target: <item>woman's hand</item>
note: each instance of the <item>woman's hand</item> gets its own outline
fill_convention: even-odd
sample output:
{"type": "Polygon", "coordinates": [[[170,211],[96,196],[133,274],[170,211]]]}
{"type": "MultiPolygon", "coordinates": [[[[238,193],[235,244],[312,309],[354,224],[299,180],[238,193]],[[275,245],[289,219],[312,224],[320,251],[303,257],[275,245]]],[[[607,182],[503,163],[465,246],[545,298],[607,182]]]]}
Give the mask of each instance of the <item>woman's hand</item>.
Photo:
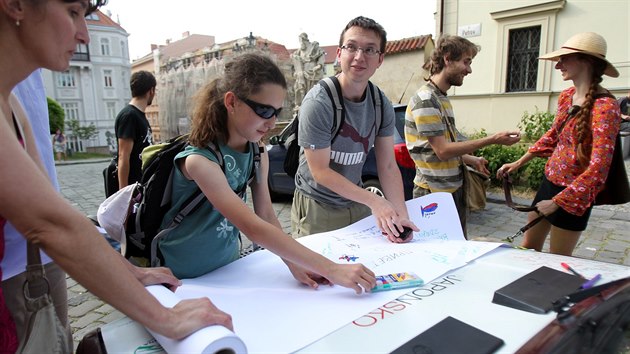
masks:
{"type": "Polygon", "coordinates": [[[536,205],[536,207],[539,215],[540,214],[547,216],[556,212],[559,208],[560,207],[551,200],[540,200],[536,205]]]}
{"type": "Polygon", "coordinates": [[[176,291],[177,287],[181,285],[181,281],[177,278],[174,275],[170,269],[165,267],[149,268],[142,267],[132,266],[131,271],[142,284],[146,286],[151,285],[156,285],[160,284],[165,286],[172,291],[176,291]]]}
{"type": "MultiPolygon", "coordinates": [[[[232,319],[230,315],[220,310],[207,298],[191,299],[183,300],[169,310],[171,318],[164,324],[164,328],[159,332],[170,338],[180,339],[202,328],[212,325],[220,325],[225,327],[234,332],[232,319]]],[[[162,324],[157,325],[162,327],[162,324]]]]}
{"type": "Polygon", "coordinates": [[[513,163],[508,163],[504,164],[501,168],[498,169],[496,175],[497,179],[502,179],[508,175],[513,172],[516,172],[520,167],[518,163],[516,162],[511,162],[513,163]]]}

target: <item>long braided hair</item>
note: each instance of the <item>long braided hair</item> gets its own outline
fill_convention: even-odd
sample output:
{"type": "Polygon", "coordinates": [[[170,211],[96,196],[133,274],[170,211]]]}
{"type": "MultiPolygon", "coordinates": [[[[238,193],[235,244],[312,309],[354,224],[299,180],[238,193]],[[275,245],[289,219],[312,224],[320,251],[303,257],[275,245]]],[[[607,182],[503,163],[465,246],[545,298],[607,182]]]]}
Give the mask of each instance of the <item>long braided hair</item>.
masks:
{"type": "Polygon", "coordinates": [[[605,62],[589,55],[581,54],[576,54],[579,60],[590,62],[592,68],[591,75],[591,82],[588,93],[586,94],[585,99],[575,117],[576,123],[578,145],[576,149],[577,158],[580,166],[584,168],[589,164],[592,146],[592,129],[591,125],[592,111],[595,101],[595,96],[598,90],[599,86],[603,79],[602,77],[606,66],[605,62]]]}

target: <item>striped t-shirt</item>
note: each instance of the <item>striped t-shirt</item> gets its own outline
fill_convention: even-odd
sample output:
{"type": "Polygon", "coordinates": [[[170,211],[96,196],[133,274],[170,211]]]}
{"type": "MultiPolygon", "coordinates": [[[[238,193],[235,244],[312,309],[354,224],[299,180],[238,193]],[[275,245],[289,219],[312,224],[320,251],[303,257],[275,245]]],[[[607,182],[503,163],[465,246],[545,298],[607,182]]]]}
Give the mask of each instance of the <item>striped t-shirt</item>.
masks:
{"type": "Polygon", "coordinates": [[[455,141],[461,141],[466,139],[456,130],[453,111],[450,101],[447,96],[443,94],[431,83],[427,83],[418,90],[410,100],[406,110],[405,134],[406,144],[411,156],[415,163],[416,171],[414,182],[419,187],[428,189],[432,192],[453,192],[462,186],[463,180],[459,157],[454,157],[446,161],[440,160],[429,143],[428,137],[443,135],[448,142],[453,141],[447,127],[447,118],[456,135],[455,141]]]}

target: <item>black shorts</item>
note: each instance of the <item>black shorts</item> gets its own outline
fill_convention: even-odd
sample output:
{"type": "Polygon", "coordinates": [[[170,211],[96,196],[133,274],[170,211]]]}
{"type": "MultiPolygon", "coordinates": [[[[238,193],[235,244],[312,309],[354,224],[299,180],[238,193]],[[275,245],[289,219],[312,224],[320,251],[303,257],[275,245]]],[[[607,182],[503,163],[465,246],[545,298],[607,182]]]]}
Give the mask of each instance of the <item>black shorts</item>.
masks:
{"type": "MultiPolygon", "coordinates": [[[[561,208],[552,214],[545,216],[545,219],[549,221],[552,225],[566,230],[575,231],[583,231],[586,229],[592,208],[591,204],[581,217],[570,213],[561,208]]],[[[543,179],[540,187],[531,205],[534,206],[541,200],[550,200],[566,188],[566,187],[556,185],[547,180],[546,176],[543,175],[543,179]]]]}

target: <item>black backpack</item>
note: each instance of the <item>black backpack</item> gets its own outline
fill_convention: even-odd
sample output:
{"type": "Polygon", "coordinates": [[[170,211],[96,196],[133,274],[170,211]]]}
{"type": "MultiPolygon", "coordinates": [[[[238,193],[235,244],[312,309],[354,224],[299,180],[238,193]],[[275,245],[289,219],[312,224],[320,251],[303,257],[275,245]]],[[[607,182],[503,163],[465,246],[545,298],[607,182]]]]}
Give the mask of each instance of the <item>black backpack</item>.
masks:
{"type": "MultiPolygon", "coordinates": [[[[126,258],[134,257],[135,262],[141,265],[160,266],[160,260],[157,253],[158,241],[179,225],[186,216],[191,214],[197,210],[207,198],[199,188],[183,203],[175,217],[165,229],[160,228],[165,215],[171,207],[172,197],[172,187],[174,172],[174,159],[177,154],[185,149],[188,144],[188,135],[183,135],[174,138],[158,146],[153,146],[146,148],[155,151],[149,159],[143,162],[142,176],[134,195],[133,200],[135,204],[132,209],[126,227],[126,236],[127,246],[125,254],[126,258]],[[144,264],[144,259],[148,260],[150,264],[144,264]]],[[[254,161],[247,183],[239,190],[234,190],[242,199],[246,192],[247,186],[251,184],[255,176],[259,179],[260,155],[264,150],[255,143],[250,143],[250,147],[254,153],[254,161]]],[[[223,156],[215,144],[210,143],[207,148],[216,157],[221,169],[225,172],[223,156]]]]}
{"type": "MultiPolygon", "coordinates": [[[[345,119],[345,114],[340,84],[336,76],[332,76],[323,79],[318,82],[326,91],[332,103],[334,112],[333,121],[333,125],[331,131],[333,135],[331,142],[331,147],[337,136],[345,119]]],[[[298,137],[299,111],[287,127],[289,133],[284,143],[286,150],[286,154],[283,166],[285,172],[291,177],[295,177],[299,164],[299,159],[301,148],[298,144],[298,137]]],[[[375,95],[375,86],[370,82],[368,82],[376,114],[376,121],[377,133],[381,123],[383,114],[382,96],[382,92],[377,86],[378,95],[375,95]]]]}
{"type": "Polygon", "coordinates": [[[118,157],[116,156],[111,160],[109,165],[103,170],[104,184],[105,193],[106,199],[112,195],[117,192],[119,188],[118,173],[118,168],[117,161],[118,157]]]}

